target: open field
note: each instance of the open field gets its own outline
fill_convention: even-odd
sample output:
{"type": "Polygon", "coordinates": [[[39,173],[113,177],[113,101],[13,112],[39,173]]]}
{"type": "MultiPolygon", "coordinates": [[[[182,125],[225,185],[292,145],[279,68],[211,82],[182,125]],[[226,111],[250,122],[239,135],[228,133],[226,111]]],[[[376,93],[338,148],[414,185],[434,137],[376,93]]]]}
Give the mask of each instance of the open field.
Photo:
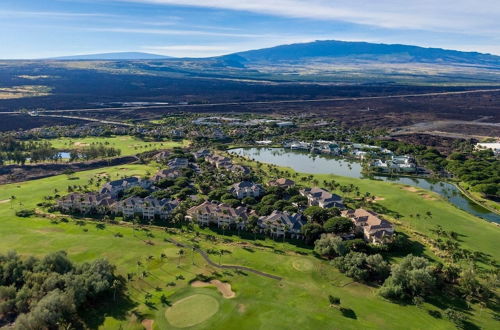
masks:
{"type": "Polygon", "coordinates": [[[105,137],[107,138],[100,137],[78,138],[64,138],[52,139],[46,140],[51,143],[54,148],[61,150],[66,150],[83,148],[92,144],[101,143],[106,144],[106,146],[116,148],[121,150],[121,155],[125,156],[129,155],[133,155],[144,152],[157,149],[170,149],[174,147],[184,147],[189,145],[189,141],[186,140],[178,142],[173,141],[157,142],[146,142],[132,136],[118,136],[114,137],[105,137]]]}
{"type": "MultiPolygon", "coordinates": [[[[131,303],[103,307],[104,315],[89,315],[91,326],[109,329],[141,329],[143,318],[157,330],[186,325],[185,318],[190,316],[186,303],[197,303],[200,294],[213,305],[205,313],[206,319],[200,318],[192,329],[265,329],[288,328],[318,329],[326,326],[345,329],[373,328],[398,329],[402,323],[409,329],[454,329],[450,322],[430,316],[427,311],[447,308],[438,301],[433,305],[426,303],[420,308],[388,302],[376,295],[376,288],[353,282],[327,263],[312,256],[310,250],[270,240],[245,241],[235,236],[223,238],[207,229],[202,230],[219,238],[214,242],[205,240],[192,233],[169,234],[162,230],[136,231],[127,226],[107,225],[105,229],[99,229],[91,222],[81,226],[74,222],[53,224],[48,218],[18,218],[13,214],[17,208],[35,208],[45,195],[52,195],[55,189],[63,193],[68,185],[84,184],[91,178],[107,173],[112,178],[124,175],[143,175],[157,169],[144,165],[126,165],[116,167],[80,172],[71,180],[65,175],[0,187],[0,200],[6,201],[15,195],[15,200],[0,204],[0,251],[16,250],[21,254],[40,255],[64,249],[74,261],[82,262],[104,257],[117,265],[119,274],[147,272],[147,277],[135,276],[128,286],[131,303]],[[171,237],[185,243],[197,242],[203,249],[213,248],[231,251],[220,258],[222,263],[242,265],[283,277],[282,281],[261,277],[256,274],[217,270],[207,265],[201,257],[186,249],[184,256],[178,257],[179,248],[163,239],[171,237]],[[189,282],[198,274],[212,275],[217,272],[220,280],[229,282],[236,296],[226,300],[216,288],[192,287],[189,282]],[[328,293],[340,297],[343,306],[352,310],[344,315],[337,309],[328,306],[328,293]],[[166,297],[167,303],[161,304],[161,295],[166,297]],[[133,309],[138,310],[134,315],[129,312],[133,309]],[[162,252],[167,258],[159,258],[162,252]],[[117,232],[124,237],[116,237],[117,232]]],[[[388,183],[367,181],[336,177],[340,183],[353,183],[385,199],[376,202],[403,215],[402,222],[426,233],[438,222],[446,229],[452,229],[462,234],[463,244],[472,249],[480,250],[498,257],[494,242],[500,232],[498,228],[462,212],[441,200],[431,201],[421,198],[417,192],[410,192],[388,183]],[[432,211],[432,218],[418,221],[407,218],[409,213],[432,211]]],[[[470,320],[483,329],[495,329],[491,310],[477,310],[470,320]]],[[[219,257],[211,257],[217,263],[219,257]]],[[[316,176],[321,180],[328,177],[316,176]]]]}
{"type": "Polygon", "coordinates": [[[24,85],[22,86],[0,87],[0,100],[17,99],[33,97],[49,96],[51,92],[52,88],[47,86],[39,85],[24,85]]]}

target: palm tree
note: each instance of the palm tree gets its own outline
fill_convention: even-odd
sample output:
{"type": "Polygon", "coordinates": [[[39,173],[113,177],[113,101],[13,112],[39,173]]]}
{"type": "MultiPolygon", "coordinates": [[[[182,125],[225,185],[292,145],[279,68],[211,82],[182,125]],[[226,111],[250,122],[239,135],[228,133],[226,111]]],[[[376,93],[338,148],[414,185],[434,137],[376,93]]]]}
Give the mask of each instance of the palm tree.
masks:
{"type": "Polygon", "coordinates": [[[178,264],[178,268],[180,264],[180,261],[185,252],[183,249],[178,249],[180,250],[176,253],[179,255],[178,264]]]}
{"type": "Polygon", "coordinates": [[[139,260],[136,262],[137,266],[137,271],[139,274],[139,268],[142,264],[143,263],[139,260]]]}
{"type": "Polygon", "coordinates": [[[284,227],[283,242],[285,242],[286,234],[290,229],[290,226],[289,225],[285,225],[284,227]]]}
{"type": "Polygon", "coordinates": [[[223,224],[222,225],[223,235],[225,235],[225,231],[228,227],[229,226],[225,223],[223,224]]]}
{"type": "Polygon", "coordinates": [[[113,295],[113,301],[116,301],[116,291],[119,286],[120,282],[119,281],[115,279],[116,280],[113,280],[111,288],[114,290],[113,295]]]}
{"type": "Polygon", "coordinates": [[[12,195],[10,199],[11,203],[10,202],[11,206],[11,210],[13,208],[12,205],[13,201],[17,198],[16,197],[15,195],[12,195]]]}
{"type": "Polygon", "coordinates": [[[254,236],[254,240],[256,240],[256,237],[259,230],[257,226],[253,226],[251,230],[253,232],[254,236]]]}
{"type": "Polygon", "coordinates": [[[218,250],[217,252],[219,256],[219,265],[221,265],[221,258],[224,253],[224,250],[220,249],[222,250],[218,250]]]}
{"type": "Polygon", "coordinates": [[[238,236],[240,236],[240,229],[241,231],[240,225],[243,221],[244,220],[240,217],[237,217],[235,220],[236,228],[237,226],[238,236]]]}

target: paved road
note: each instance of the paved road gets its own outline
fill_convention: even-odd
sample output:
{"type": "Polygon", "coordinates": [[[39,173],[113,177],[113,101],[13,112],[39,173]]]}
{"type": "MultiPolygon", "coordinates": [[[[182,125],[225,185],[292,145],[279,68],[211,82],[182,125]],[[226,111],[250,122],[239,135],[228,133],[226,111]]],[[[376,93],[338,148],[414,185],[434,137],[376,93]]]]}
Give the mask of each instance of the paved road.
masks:
{"type": "Polygon", "coordinates": [[[265,277],[280,281],[284,278],[278,276],[259,271],[254,269],[243,266],[231,265],[220,265],[216,263],[211,260],[206,252],[198,248],[182,243],[170,238],[167,238],[170,242],[178,246],[183,247],[187,249],[193,249],[201,255],[206,261],[210,265],[217,268],[222,269],[231,269],[249,272],[265,277]]]}
{"type": "Polygon", "coordinates": [[[36,116],[33,117],[43,117],[60,118],[73,119],[87,121],[97,122],[105,124],[109,124],[123,126],[127,126],[131,127],[134,126],[133,124],[122,122],[106,120],[99,119],[86,117],[73,116],[63,115],[48,115],[40,114],[36,116]]]}
{"type": "MultiPolygon", "coordinates": [[[[413,94],[390,95],[382,96],[352,97],[331,98],[319,99],[285,100],[258,101],[238,102],[215,103],[199,104],[178,104],[174,105],[152,106],[119,107],[111,108],[91,108],[71,109],[49,110],[39,111],[39,113],[53,113],[76,112],[101,111],[120,110],[138,110],[154,108],[155,109],[182,108],[212,107],[221,106],[257,105],[289,104],[314,103],[340,101],[349,101],[368,100],[387,99],[410,98],[414,98],[432,96],[455,95],[470,94],[489,92],[500,92],[500,88],[498,89],[483,89],[462,91],[440,92],[413,94]]],[[[19,113],[21,112],[0,112],[0,114],[12,114],[19,113]]]]}

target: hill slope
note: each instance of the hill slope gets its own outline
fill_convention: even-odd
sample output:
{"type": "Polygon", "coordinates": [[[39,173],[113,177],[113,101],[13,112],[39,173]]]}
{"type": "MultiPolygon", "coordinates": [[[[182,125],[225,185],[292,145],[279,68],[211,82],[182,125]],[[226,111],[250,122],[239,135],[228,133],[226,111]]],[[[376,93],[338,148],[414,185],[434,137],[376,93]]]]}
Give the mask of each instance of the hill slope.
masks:
{"type": "Polygon", "coordinates": [[[425,48],[421,47],[396,44],[378,44],[363,42],[329,41],[314,41],[316,42],[285,45],[269,48],[241,52],[225,56],[223,58],[239,59],[239,63],[264,62],[270,63],[277,62],[305,62],[313,60],[337,60],[389,63],[432,63],[441,64],[456,63],[463,64],[497,66],[500,68],[500,56],[485,54],[474,52],[466,52],[436,48],[425,48]]]}
{"type": "Polygon", "coordinates": [[[153,54],[137,52],[118,52],[116,53],[110,53],[94,54],[82,55],[66,56],[54,58],[52,59],[59,60],[146,60],[167,59],[172,57],[153,54]]]}

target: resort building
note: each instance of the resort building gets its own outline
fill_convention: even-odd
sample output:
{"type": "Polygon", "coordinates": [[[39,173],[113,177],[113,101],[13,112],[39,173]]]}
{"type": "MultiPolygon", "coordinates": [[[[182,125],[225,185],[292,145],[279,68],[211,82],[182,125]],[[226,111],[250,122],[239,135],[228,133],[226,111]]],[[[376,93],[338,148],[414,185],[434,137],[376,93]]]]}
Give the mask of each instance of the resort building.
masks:
{"type": "Polygon", "coordinates": [[[160,181],[164,179],[175,179],[182,176],[184,174],[178,169],[164,169],[159,171],[152,177],[152,181],[156,182],[160,181]]]}
{"type": "Polygon", "coordinates": [[[161,199],[161,200],[151,197],[142,198],[136,197],[130,197],[115,204],[114,209],[115,213],[122,214],[124,218],[131,218],[137,215],[145,219],[153,219],[157,216],[162,219],[165,219],[177,206],[179,202],[166,199],[161,199]]]}
{"type": "Polygon", "coordinates": [[[269,232],[272,236],[277,237],[284,236],[288,234],[293,238],[302,238],[301,229],[306,222],[303,217],[299,214],[295,213],[283,212],[274,210],[269,216],[264,216],[259,218],[258,223],[261,232],[269,232]]]}
{"type": "Polygon", "coordinates": [[[148,180],[143,180],[139,178],[135,177],[131,177],[123,179],[107,182],[101,189],[99,194],[110,194],[113,198],[123,191],[136,186],[139,186],[143,188],[148,189],[152,186],[152,182],[148,180]]]}
{"type": "Polygon", "coordinates": [[[172,169],[179,169],[186,168],[189,166],[189,162],[187,158],[174,158],[168,162],[168,166],[172,169]]]}
{"type": "Polygon", "coordinates": [[[234,225],[240,228],[244,228],[246,221],[250,215],[246,207],[241,207],[233,208],[226,204],[206,201],[198,206],[193,207],[187,211],[186,219],[192,221],[197,221],[200,225],[207,226],[211,224],[215,224],[219,227],[225,225],[230,226],[234,225]]]}
{"type": "Polygon", "coordinates": [[[271,187],[278,187],[286,189],[290,188],[295,186],[295,182],[292,180],[284,178],[280,178],[275,180],[269,181],[267,185],[271,187]]]}
{"type": "Polygon", "coordinates": [[[392,237],[394,233],[394,229],[392,223],[380,217],[377,213],[363,209],[357,209],[355,210],[346,210],[342,212],[342,216],[351,219],[356,226],[356,230],[363,233],[364,238],[367,242],[379,244],[385,242],[392,237]]]}
{"type": "Polygon", "coordinates": [[[264,191],[261,185],[248,181],[243,181],[239,183],[237,183],[232,185],[229,192],[239,199],[242,199],[246,197],[259,197],[264,191]]]}
{"type": "Polygon", "coordinates": [[[86,214],[96,212],[102,212],[104,211],[115,202],[109,194],[85,193],[72,193],[65,196],[58,200],[58,205],[61,210],[65,212],[77,212],[86,214]]]}
{"type": "Polygon", "coordinates": [[[323,189],[316,187],[310,188],[303,189],[299,191],[300,194],[308,199],[308,206],[318,206],[322,208],[330,208],[335,207],[340,208],[344,208],[343,200],[339,195],[333,194],[323,189]]]}

